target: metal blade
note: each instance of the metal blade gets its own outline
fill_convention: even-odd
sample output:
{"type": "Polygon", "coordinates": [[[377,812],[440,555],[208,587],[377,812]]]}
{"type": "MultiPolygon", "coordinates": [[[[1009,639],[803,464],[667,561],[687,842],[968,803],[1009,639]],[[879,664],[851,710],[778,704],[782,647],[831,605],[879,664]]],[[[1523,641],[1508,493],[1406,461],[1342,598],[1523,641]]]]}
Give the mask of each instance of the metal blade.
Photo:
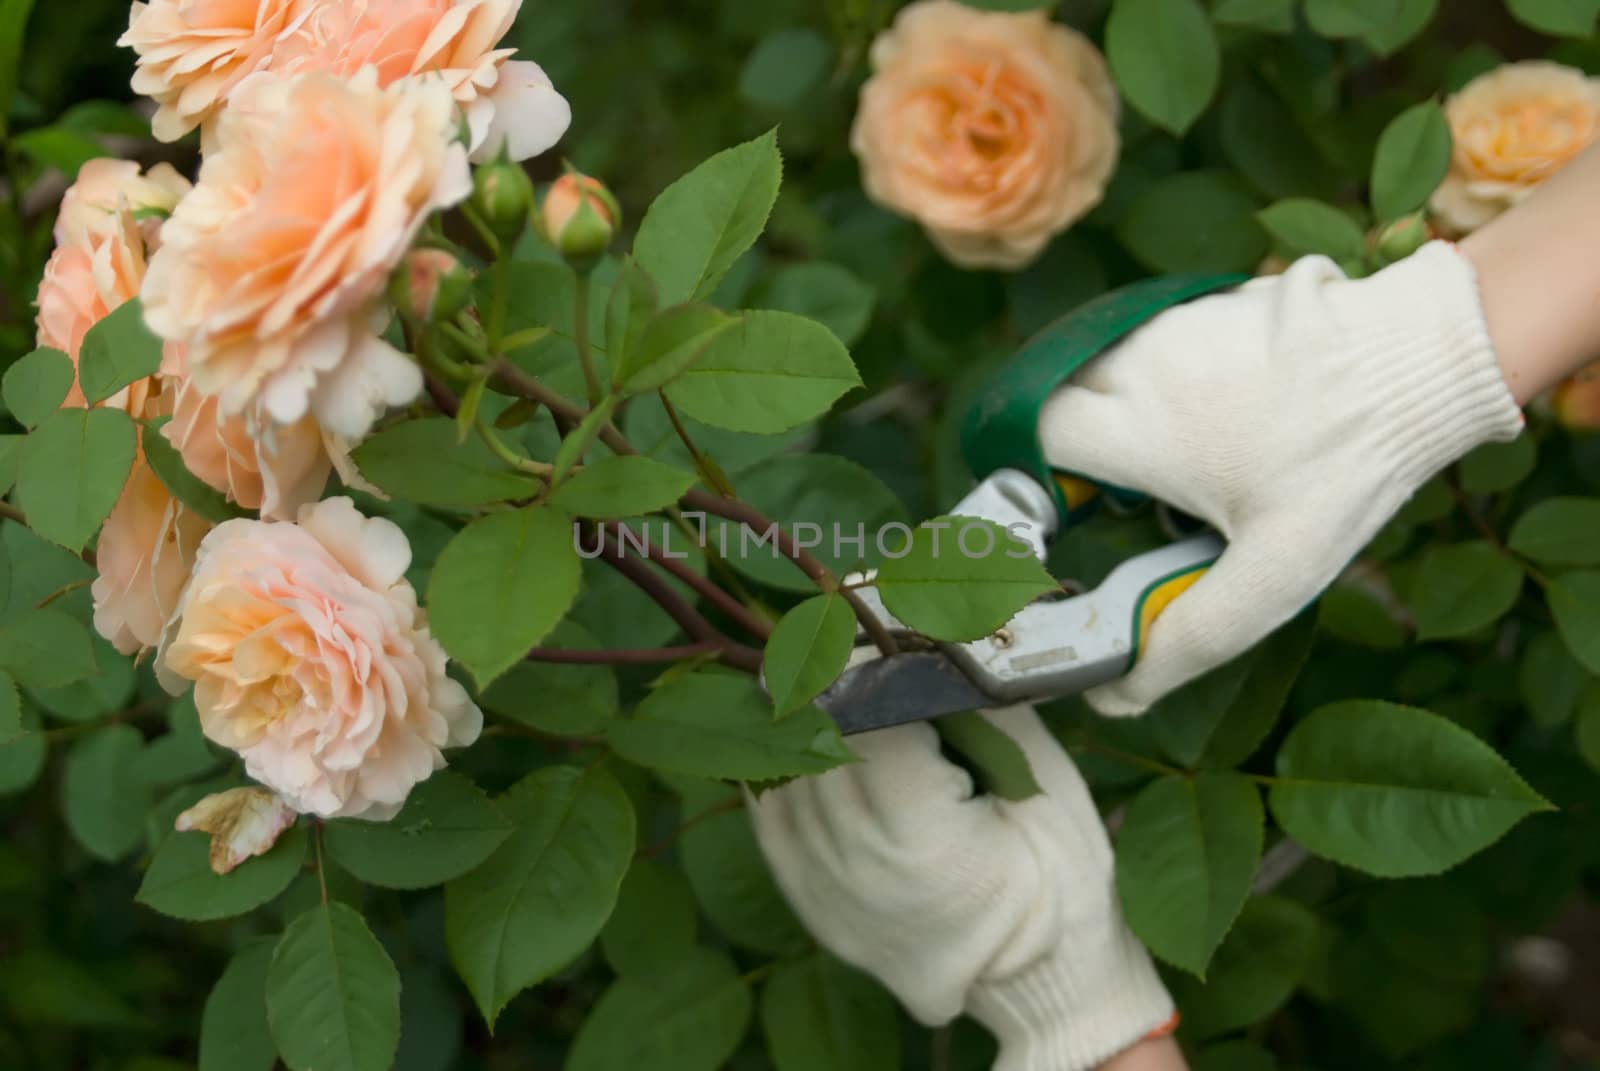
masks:
{"type": "Polygon", "coordinates": [[[815,703],[832,716],[844,734],[853,734],[997,705],[996,700],[981,689],[941,652],[900,653],[890,658],[875,658],[847,670],[815,703]]]}

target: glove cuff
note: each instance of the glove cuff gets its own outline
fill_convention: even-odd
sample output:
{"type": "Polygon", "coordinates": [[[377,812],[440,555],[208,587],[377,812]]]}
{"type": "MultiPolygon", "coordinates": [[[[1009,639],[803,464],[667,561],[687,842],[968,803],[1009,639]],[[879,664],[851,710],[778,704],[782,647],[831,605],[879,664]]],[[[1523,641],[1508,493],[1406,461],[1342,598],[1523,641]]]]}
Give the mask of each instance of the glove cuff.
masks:
{"type": "Polygon", "coordinates": [[[1405,495],[1479,445],[1516,438],[1524,426],[1523,417],[1499,369],[1485,320],[1474,269],[1451,243],[1431,242],[1410,257],[1365,280],[1347,284],[1337,299],[1339,333],[1346,335],[1352,379],[1372,385],[1376,392],[1352,433],[1364,437],[1384,461],[1405,495]]]}
{"type": "Polygon", "coordinates": [[[1172,1018],[1174,1007],[1145,950],[1117,916],[1097,933],[1082,932],[1048,958],[1006,978],[978,983],[969,993],[966,1012],[989,1029],[1001,1044],[995,1071],[1089,1071],[1140,1041],[1172,1018]]]}

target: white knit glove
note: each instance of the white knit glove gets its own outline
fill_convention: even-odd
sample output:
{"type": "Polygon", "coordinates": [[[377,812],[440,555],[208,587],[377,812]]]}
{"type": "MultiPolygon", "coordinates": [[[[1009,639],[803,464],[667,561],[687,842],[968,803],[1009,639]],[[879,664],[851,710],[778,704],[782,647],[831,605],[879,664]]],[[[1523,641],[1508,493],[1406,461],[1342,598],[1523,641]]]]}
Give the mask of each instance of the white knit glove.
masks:
{"type": "Polygon", "coordinates": [[[1094,361],[1051,397],[1040,417],[1045,456],[1055,466],[1147,493],[1211,524],[1229,543],[1220,561],[1156,620],[1137,666],[1127,677],[1087,693],[1090,703],[1104,715],[1138,714],[1168,692],[1252,647],[1318,596],[1427,479],[1480,444],[1515,438],[1524,422],[1495,362],[1471,265],[1448,243],[1436,242],[1368,279],[1351,282],[1327,257],[1304,257],[1284,274],[1169,310],[1094,361]]]}
{"type": "Polygon", "coordinates": [[[937,733],[925,722],[852,737],[852,747],[866,761],[786,785],[750,801],[755,830],[779,884],[811,933],[834,954],[879,978],[921,1022],[940,1025],[964,1011],[988,1027],[1001,1043],[998,1071],[1078,1071],[1097,1066],[1170,1019],[1174,1009],[1144,950],[1122,921],[1114,886],[1112,851],[1082,777],[1030,707],[1015,707],[985,715],[1023,747],[1043,794],[1019,803],[975,794],[968,774],[942,757],[937,733]]]}

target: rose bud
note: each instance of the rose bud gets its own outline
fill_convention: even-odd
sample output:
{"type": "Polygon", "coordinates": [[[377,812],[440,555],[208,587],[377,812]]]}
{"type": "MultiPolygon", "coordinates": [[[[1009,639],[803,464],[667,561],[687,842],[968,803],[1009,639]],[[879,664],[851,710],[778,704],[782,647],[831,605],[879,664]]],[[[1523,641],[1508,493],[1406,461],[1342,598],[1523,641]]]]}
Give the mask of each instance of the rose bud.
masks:
{"type": "Polygon", "coordinates": [[[1382,228],[1378,233],[1376,240],[1377,253],[1384,263],[1393,263],[1404,259],[1414,253],[1432,237],[1428,224],[1423,214],[1419,212],[1399,219],[1382,228]]]}
{"type": "Polygon", "coordinates": [[[391,280],[390,297],[397,309],[407,317],[424,323],[447,322],[455,318],[470,303],[473,276],[454,255],[444,250],[423,248],[409,254],[391,280]]]}
{"type": "Polygon", "coordinates": [[[534,201],[533,185],[521,166],[512,162],[503,153],[498,160],[477,169],[474,178],[474,205],[491,231],[502,244],[512,243],[521,235],[527,224],[534,201]]]}
{"type": "Polygon", "coordinates": [[[570,171],[555,182],[547,193],[542,209],[541,224],[545,236],[567,259],[579,261],[600,257],[610,245],[621,219],[620,207],[613,194],[597,179],[570,171]]]}

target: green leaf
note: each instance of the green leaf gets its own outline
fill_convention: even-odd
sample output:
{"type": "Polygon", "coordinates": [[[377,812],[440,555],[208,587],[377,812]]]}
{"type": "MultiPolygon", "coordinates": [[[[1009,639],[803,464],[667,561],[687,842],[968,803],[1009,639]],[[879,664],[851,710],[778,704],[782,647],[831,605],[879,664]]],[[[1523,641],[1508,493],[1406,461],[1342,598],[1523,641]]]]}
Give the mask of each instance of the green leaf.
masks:
{"type": "Polygon", "coordinates": [[[574,516],[606,520],[646,515],[673,505],[694,486],[697,478],[694,473],[675,468],[642,456],[618,456],[602,459],[571,475],[559,485],[549,499],[550,504],[574,516]]]}
{"type": "Polygon", "coordinates": [[[135,762],[144,745],[142,734],[131,725],[121,724],[99,729],[73,746],[67,756],[62,783],[63,813],[73,838],[93,857],[108,864],[119,860],[139,847],[143,833],[143,817],[150,804],[150,789],[137,777],[135,762]]]}
{"type": "Polygon", "coordinates": [[[540,487],[530,476],[512,471],[477,437],[458,444],[455,422],[444,416],[407,421],[378,432],[355,449],[352,455],[364,478],[394,497],[422,504],[449,506],[473,506],[532,497],[540,487]]]}
{"type": "Polygon", "coordinates": [[[582,460],[585,453],[610,422],[620,401],[619,395],[609,393],[584,417],[577,427],[563,439],[553,462],[553,481],[560,482],[582,460]]]}
{"type": "Polygon", "coordinates": [[[217,523],[250,515],[247,511],[229,502],[226,496],[189,472],[181,456],[160,431],[170,418],[162,418],[144,424],[141,433],[141,443],[147,463],[168,492],[185,506],[207,520],[217,523]]]}
{"type": "Polygon", "coordinates": [[[646,1068],[670,1068],[674,1071],[715,1071],[726,1063],[746,1031],[752,1012],[752,997],[731,959],[723,952],[702,948],[692,950],[669,968],[646,978],[622,977],[602,994],[575,1038],[565,1066],[567,1071],[639,1071],[646,1068]]]}
{"type": "Polygon", "coordinates": [[[549,634],[575,602],[581,573],[570,518],[553,509],[534,507],[490,515],[469,525],[448,544],[436,563],[429,583],[428,610],[432,631],[450,654],[462,663],[482,688],[506,671],[549,634]]]}
{"type": "Polygon", "coordinates": [[[1196,1054],[1190,1061],[1191,1071],[1278,1071],[1279,1065],[1271,1051],[1253,1042],[1247,1041],[1228,1041],[1207,1048],[1196,1054]]]}
{"type": "Polygon", "coordinates": [[[34,428],[61,407],[72,387],[75,373],[72,361],[65,353],[42,347],[22,357],[7,369],[0,383],[0,391],[10,412],[25,427],[34,428]]]}
{"type": "Polygon", "coordinates": [[[26,25],[35,0],[0,0],[0,137],[7,133],[14,98],[22,65],[21,60],[26,25]]]}
{"type": "Polygon", "coordinates": [[[978,640],[1001,628],[1019,609],[1058,586],[1023,543],[993,522],[965,517],[941,517],[923,523],[901,555],[889,557],[881,566],[876,583],[887,609],[904,624],[934,639],[950,642],[978,640]]]}
{"type": "Polygon", "coordinates": [[[659,389],[676,379],[699,360],[715,339],[739,323],[737,318],[709,305],[687,304],[666,309],[653,316],[644,326],[623,361],[614,364],[613,383],[631,395],[659,389]]]}
{"type": "Polygon", "coordinates": [[[723,673],[699,672],[678,677],[658,687],[642,701],[633,719],[614,722],[607,732],[612,749],[632,763],[668,772],[722,779],[761,781],[821,772],[854,759],[831,719],[814,707],[805,706],[780,722],[773,721],[770,702],[753,679],[723,673]]]}
{"type": "Polygon", "coordinates": [[[814,319],[824,324],[847,347],[856,343],[869,325],[876,300],[876,289],[844,267],[826,262],[810,261],[781,268],[763,287],[749,307],[779,310],[814,319]]]}
{"type": "Polygon", "coordinates": [[[247,945],[232,958],[207,997],[202,1015],[199,1039],[199,1071],[272,1071],[276,1064],[277,1051],[268,1026],[266,1006],[267,977],[275,942],[271,940],[257,940],[247,945]]]}
{"type": "Polygon", "coordinates": [[[872,979],[820,951],[804,959],[778,963],[763,991],[760,1004],[760,1021],[775,1071],[875,1071],[901,1067],[899,1013],[892,997],[872,979]]]}
{"type": "Polygon", "coordinates": [[[1590,38],[1596,31],[1596,21],[1600,14],[1600,0],[1507,0],[1507,7],[1516,18],[1527,26],[1549,35],[1576,38],[1590,38]]]}
{"type": "Polygon", "coordinates": [[[1558,565],[1600,565],[1600,498],[1553,498],[1538,503],[1521,516],[1511,530],[1508,544],[1513,551],[1540,562],[1558,565]]]}
{"type": "Polygon", "coordinates": [[[1280,34],[1290,34],[1294,27],[1294,0],[1213,0],[1212,17],[1217,24],[1280,34]]]}
{"type": "Polygon", "coordinates": [[[89,329],[83,341],[78,372],[80,386],[91,405],[106,399],[136,381],[156,374],[160,370],[163,344],[145,325],[142,304],[137,297],[124,303],[89,329]]]}
{"type": "Polygon", "coordinates": [[[601,770],[556,766],[536,770],[500,797],[501,810],[515,823],[513,833],[482,866],[445,886],[445,928],[451,958],[490,1027],[514,994],[547,978],[574,960],[599,934],[613,908],[635,850],[635,818],[628,797],[612,777],[601,770]]]}
{"type": "Polygon", "coordinates": [[[274,951],[267,975],[266,997],[269,1028],[281,1056],[291,1071],[387,1071],[392,1065],[400,1037],[400,979],[394,965],[357,910],[337,901],[314,907],[290,924],[274,951]]]}
{"type": "MultiPolygon", "coordinates": [[[[525,661],[514,666],[481,695],[481,705],[487,710],[542,732],[560,736],[586,736],[598,733],[620,712],[617,677],[612,667],[601,665],[578,665],[525,661]]],[[[564,620],[542,645],[560,649],[597,650],[601,644],[579,625],[564,620]]]]}
{"type": "Polygon", "coordinates": [[[1439,104],[1430,100],[1414,106],[1403,112],[1385,128],[1377,144],[1371,179],[1373,209],[1380,222],[1397,219],[1422,207],[1443,180],[1449,168],[1452,150],[1452,137],[1449,125],[1439,104]]]}
{"type": "Polygon", "coordinates": [[[758,844],[749,816],[739,804],[737,794],[722,784],[710,784],[685,799],[680,819],[686,826],[677,843],[681,864],[700,906],[717,930],[738,946],[771,956],[785,956],[810,947],[811,939],[778,888],[758,844]]]}
{"type": "Polygon", "coordinates": [[[1463,544],[1431,546],[1425,553],[1412,583],[1411,605],[1415,614],[1419,638],[1425,640],[1466,636],[1495,623],[1513,607],[1522,589],[1523,575],[1517,564],[1486,540],[1463,544]]]}
{"type": "Polygon", "coordinates": [[[18,151],[31,159],[42,168],[59,170],[68,181],[75,181],[80,169],[91,160],[108,155],[106,149],[95,139],[79,132],[58,126],[48,126],[33,129],[13,137],[10,142],[18,151]]]}
{"type": "Polygon", "coordinates": [[[1233,928],[1214,956],[1205,984],[1185,976],[1177,976],[1171,989],[1182,1012],[1185,1033],[1198,1039],[1212,1037],[1263,1020],[1284,1004],[1311,967],[1317,948],[1318,922],[1308,909],[1296,901],[1273,896],[1262,896],[1249,899],[1233,928]]]}
{"type": "Polygon", "coordinates": [[[1277,776],[1268,800],[1274,817],[1287,833],[1313,853],[1380,877],[1408,877],[1447,870],[1497,840],[1526,816],[1551,806],[1484,742],[1448,720],[1425,711],[1374,701],[1354,701],[1324,706],[1294,728],[1277,754],[1277,776]]]}
{"type": "Polygon", "coordinates": [[[1571,572],[1554,579],[1547,590],[1547,600],[1560,634],[1570,651],[1591,673],[1600,674],[1600,571],[1571,572]]]}
{"type": "Polygon", "coordinates": [[[839,677],[854,645],[856,622],[854,613],[842,597],[834,594],[816,596],[799,604],[785,614],[774,629],[764,652],[763,667],[764,682],[778,716],[782,717],[807,704],[839,677]]]}
{"type": "Polygon", "coordinates": [[[43,689],[62,687],[94,675],[97,667],[90,634],[78,621],[57,610],[25,610],[0,628],[0,668],[8,672],[26,689],[43,689]]]}
{"type": "MultiPolygon", "coordinates": [[[[742,499],[779,524],[798,544],[803,544],[836,575],[878,565],[885,551],[897,551],[910,531],[907,514],[893,491],[863,466],[843,458],[822,454],[793,454],[770,458],[742,472],[737,482],[742,499]]],[[[815,594],[817,584],[775,549],[775,534],[712,518],[707,524],[708,538],[718,553],[742,574],[766,585],[799,594],[815,594]]]]}
{"type": "Polygon", "coordinates": [[[1507,443],[1487,443],[1468,454],[1460,463],[1460,472],[1463,489],[1472,494],[1493,494],[1510,490],[1518,485],[1532,473],[1537,463],[1537,443],[1532,435],[1526,433],[1507,443]]]}
{"type": "Polygon", "coordinates": [[[611,291],[606,310],[605,336],[608,357],[615,376],[617,369],[628,365],[642,332],[655,315],[658,307],[658,296],[655,281],[632,257],[624,257],[611,291]]]}
{"type": "Polygon", "coordinates": [[[695,946],[698,923],[693,893],[682,871],[644,857],[636,858],[622,883],[616,907],[601,933],[600,942],[606,960],[618,974],[646,976],[668,969],[695,946]]]}
{"type": "Polygon", "coordinates": [[[775,112],[790,108],[808,100],[808,92],[818,87],[828,74],[833,57],[832,45],[827,37],[812,28],[796,27],[775,30],[762,38],[747,58],[738,81],[739,96],[757,106],[775,112]]]}
{"type": "Polygon", "coordinates": [[[753,311],[745,313],[733,328],[718,335],[683,376],[667,386],[668,395],[685,413],[711,426],[737,431],[775,435],[825,414],[841,396],[862,383],[847,350],[833,333],[816,321],[779,311],[753,311]]]}
{"type": "Polygon", "coordinates": [[[1137,194],[1117,225],[1117,237],[1133,256],[1151,270],[1171,273],[1253,271],[1268,251],[1268,241],[1254,217],[1259,204],[1235,176],[1224,172],[1198,171],[1172,175],[1150,184],[1137,194]]]}
{"type": "Polygon", "coordinates": [[[934,723],[942,743],[967,762],[973,771],[975,782],[980,790],[1009,801],[1022,801],[1039,795],[1042,791],[1035,778],[1026,753],[1015,740],[976,710],[943,716],[934,723]]]}
{"type": "Polygon", "coordinates": [[[17,503],[28,516],[30,527],[39,535],[77,553],[92,539],[118,499],[135,460],[137,432],[127,413],[114,409],[69,409],[56,412],[44,420],[24,443],[16,491],[17,503]]]}
{"type": "Polygon", "coordinates": [[[39,720],[36,713],[24,707],[22,715],[23,734],[5,742],[0,742],[0,798],[25,791],[33,785],[43,768],[48,752],[48,743],[39,731],[39,720]]]}
{"type": "Polygon", "coordinates": [[[197,832],[173,833],[160,843],[136,895],[136,901],[164,914],[189,921],[208,921],[242,915],[276,898],[299,872],[305,860],[308,839],[303,827],[295,826],[286,831],[266,854],[246,861],[226,875],[215,875],[209,864],[210,835],[197,832]]]}
{"type": "Polygon", "coordinates": [[[1118,833],[1116,849],[1116,882],[1126,920],[1137,936],[1159,957],[1203,979],[1213,954],[1233,924],[1247,898],[1261,854],[1265,817],[1258,791],[1248,779],[1231,772],[1203,772],[1190,777],[1164,777],[1153,782],[1135,798],[1118,833]]]}
{"type": "Polygon", "coordinates": [[[1518,676],[1520,693],[1529,712],[1537,723],[1548,726],[1563,725],[1572,715],[1580,697],[1593,678],[1572,655],[1555,631],[1541,631],[1529,641],[1520,660],[1518,676]]]}
{"type": "Polygon", "coordinates": [[[1176,135],[1182,135],[1205,110],[1218,88],[1221,66],[1220,50],[1212,26],[1198,0],[1115,0],[1106,29],[1106,52],[1115,81],[1129,103],[1154,124],[1176,135]]]}
{"type": "Polygon", "coordinates": [[[1393,0],[1394,12],[1376,31],[1369,33],[1363,37],[1364,44],[1380,56],[1388,57],[1415,39],[1425,29],[1435,16],[1440,0],[1393,0]]]}
{"type": "Polygon", "coordinates": [[[709,297],[737,258],[752,246],[763,230],[776,199],[782,176],[782,162],[774,130],[759,138],[716,155],[667,188],[648,209],[633,247],[638,263],[656,279],[663,306],[709,297]]]}
{"type": "Polygon", "coordinates": [[[334,860],[363,882],[388,888],[417,889],[443,884],[480,865],[511,833],[511,823],[470,779],[448,770],[438,771],[412,791],[398,815],[387,821],[338,820],[328,823],[325,833],[326,847],[334,860]]]}
{"type": "Polygon", "coordinates": [[[7,493],[14,485],[20,461],[21,449],[27,436],[21,435],[0,435],[0,495],[7,493]]]}
{"type": "MultiPolygon", "coordinates": [[[[78,1028],[85,1032],[113,1028],[145,1028],[148,1021],[135,1014],[126,1001],[102,979],[102,972],[76,961],[39,948],[31,948],[9,953],[0,963],[0,1004],[7,1007],[8,1014],[36,1029],[41,1026],[78,1028]]],[[[37,940],[43,934],[29,934],[37,940]]]]}
{"type": "Polygon", "coordinates": [[[1400,4],[1395,0],[1306,0],[1306,14],[1311,27],[1321,36],[1333,38],[1361,37],[1381,33],[1390,21],[1400,13],[1400,4]]]}
{"type": "Polygon", "coordinates": [[[1361,258],[1365,255],[1366,239],[1362,228],[1346,213],[1328,204],[1307,198],[1292,198],[1275,203],[1257,214],[1261,223],[1289,254],[1296,256],[1307,254],[1321,254],[1337,259],[1361,258]]]}

